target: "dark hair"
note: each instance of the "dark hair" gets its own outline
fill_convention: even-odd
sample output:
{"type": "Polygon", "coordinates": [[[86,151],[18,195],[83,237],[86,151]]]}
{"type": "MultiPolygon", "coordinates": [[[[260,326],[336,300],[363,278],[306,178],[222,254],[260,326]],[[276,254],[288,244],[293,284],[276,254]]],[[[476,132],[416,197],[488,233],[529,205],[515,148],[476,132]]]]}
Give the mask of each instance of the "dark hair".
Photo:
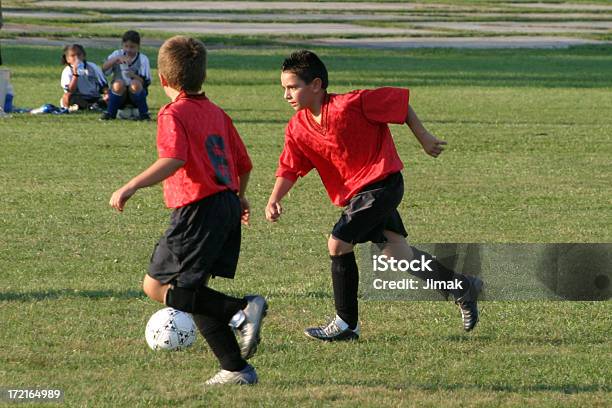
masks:
{"type": "Polygon", "coordinates": [[[194,38],[182,36],[175,36],[165,41],[160,48],[158,55],[158,72],[167,80],[169,85],[174,89],[192,92],[199,92],[206,77],[207,52],[203,43],[199,40],[194,38]]]}
{"type": "Polygon", "coordinates": [[[282,72],[290,72],[295,74],[307,84],[311,83],[316,78],[320,78],[322,82],[322,88],[327,90],[328,84],[328,73],[326,67],[316,54],[307,50],[300,50],[294,52],[282,62],[282,72]]]}
{"type": "Polygon", "coordinates": [[[86,54],[85,50],[83,46],[79,44],[70,44],[72,45],[67,45],[64,47],[61,59],[61,63],[64,65],[69,65],[66,58],[66,54],[70,51],[76,51],[82,54],[84,59],[86,58],[86,54]]]}
{"type": "Polygon", "coordinates": [[[124,33],[122,37],[122,43],[129,41],[134,43],[140,45],[141,38],[139,33],[133,30],[129,30],[124,33]]]}

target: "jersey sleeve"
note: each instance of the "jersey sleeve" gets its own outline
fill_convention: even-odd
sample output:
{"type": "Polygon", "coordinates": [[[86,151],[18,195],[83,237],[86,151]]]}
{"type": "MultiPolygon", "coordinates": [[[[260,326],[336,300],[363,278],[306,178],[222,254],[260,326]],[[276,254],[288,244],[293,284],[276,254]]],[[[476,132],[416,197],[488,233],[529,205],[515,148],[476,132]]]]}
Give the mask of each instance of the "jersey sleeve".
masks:
{"type": "MultiPolygon", "coordinates": [[[[120,50],[115,50],[106,58],[104,62],[106,62],[118,56],[120,52],[120,50]]],[[[110,66],[104,73],[105,75],[109,75],[111,74],[113,70],[113,66],[110,66]]]]}
{"type": "Polygon", "coordinates": [[[73,77],[72,72],[69,66],[66,66],[62,72],[61,77],[60,84],[62,88],[65,92],[68,92],[68,87],[73,77]]]}
{"type": "Polygon", "coordinates": [[[251,171],[253,167],[252,162],[250,158],[247,150],[239,134],[232,121],[228,117],[229,125],[230,141],[232,148],[232,153],[238,175],[240,176],[251,171]]]}
{"type": "Polygon", "coordinates": [[[161,113],[158,117],[157,148],[159,158],[172,158],[180,160],[187,161],[188,155],[188,140],[187,135],[183,126],[171,113],[161,113]]]}
{"type": "Polygon", "coordinates": [[[151,74],[150,63],[148,57],[143,54],[140,54],[141,58],[142,58],[141,62],[140,71],[139,69],[138,75],[142,77],[144,81],[143,85],[146,89],[151,83],[151,74]]]}
{"type": "Polygon", "coordinates": [[[362,110],[367,119],[373,122],[401,124],[405,123],[408,115],[409,105],[409,90],[402,88],[384,87],[372,90],[365,90],[361,92],[361,102],[362,110]]]}
{"type": "Polygon", "coordinates": [[[92,64],[95,72],[97,82],[99,89],[100,90],[104,88],[108,87],[108,85],[106,77],[103,72],[101,68],[94,64],[92,64]]]}
{"type": "Polygon", "coordinates": [[[285,141],[284,147],[279,159],[279,164],[276,173],[276,177],[282,177],[290,180],[294,182],[300,177],[304,177],[314,166],[308,158],[304,154],[289,132],[289,130],[286,130],[285,141]]]}

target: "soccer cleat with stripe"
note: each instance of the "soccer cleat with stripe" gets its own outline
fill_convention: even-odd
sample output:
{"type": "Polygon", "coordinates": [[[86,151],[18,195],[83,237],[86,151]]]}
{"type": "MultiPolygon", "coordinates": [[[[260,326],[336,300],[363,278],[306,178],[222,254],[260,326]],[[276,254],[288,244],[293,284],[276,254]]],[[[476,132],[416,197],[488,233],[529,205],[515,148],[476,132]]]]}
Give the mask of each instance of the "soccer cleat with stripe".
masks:
{"type": "Polygon", "coordinates": [[[479,312],[477,302],[478,296],[482,290],[483,285],[483,281],[477,277],[470,276],[466,276],[466,278],[469,283],[469,287],[466,293],[462,296],[456,299],[455,302],[461,311],[464,330],[468,332],[474,329],[479,319],[479,312]]]}
{"type": "Polygon", "coordinates": [[[360,333],[360,327],[358,323],[355,329],[350,329],[347,323],[342,320],[338,315],[334,319],[327,324],[322,326],[308,328],[304,330],[305,335],[311,338],[326,341],[335,341],[358,340],[360,333]]]}
{"type": "Polygon", "coordinates": [[[252,385],[258,383],[258,378],[255,369],[251,365],[247,365],[243,370],[237,372],[225,370],[221,370],[214,376],[204,383],[207,385],[224,385],[228,384],[243,385],[252,385]]]}
{"type": "Polygon", "coordinates": [[[244,359],[249,359],[254,355],[261,340],[261,330],[263,318],[266,316],[268,307],[266,300],[261,296],[247,296],[245,298],[248,302],[247,307],[243,310],[245,317],[244,322],[236,329],[238,336],[238,342],[241,350],[241,354],[244,359]]]}

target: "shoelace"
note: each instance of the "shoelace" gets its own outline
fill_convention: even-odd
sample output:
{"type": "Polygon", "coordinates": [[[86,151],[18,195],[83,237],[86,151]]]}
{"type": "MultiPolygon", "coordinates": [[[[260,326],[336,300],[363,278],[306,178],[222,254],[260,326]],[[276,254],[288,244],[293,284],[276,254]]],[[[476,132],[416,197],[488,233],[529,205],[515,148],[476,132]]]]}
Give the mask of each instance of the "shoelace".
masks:
{"type": "Polygon", "coordinates": [[[324,329],[323,327],[323,332],[328,336],[329,336],[340,331],[340,327],[336,324],[335,320],[332,320],[324,329]]]}

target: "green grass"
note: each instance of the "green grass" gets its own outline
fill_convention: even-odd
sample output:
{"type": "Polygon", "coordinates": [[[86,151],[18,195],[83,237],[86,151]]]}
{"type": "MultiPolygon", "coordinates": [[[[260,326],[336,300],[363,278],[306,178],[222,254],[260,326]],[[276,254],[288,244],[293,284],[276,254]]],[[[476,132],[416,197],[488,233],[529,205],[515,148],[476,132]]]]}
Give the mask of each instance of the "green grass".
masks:
{"type": "MultiPolygon", "coordinates": [[[[266,224],[262,215],[291,109],[282,101],[278,67],[289,49],[212,50],[206,93],[232,116],[256,164],[249,194],[255,216],[251,227],[244,229],[243,251],[236,281],[215,280],[212,286],[236,295],[255,292],[268,296],[271,307],[259,353],[253,360],[262,383],[254,388],[204,390],[202,383],[216,371],[216,362],[201,338],[191,350],[179,353],[154,353],[146,348],[143,333],[147,318],[161,306],[145,298],[139,289],[153,245],[169,221],[159,187],[141,191],[129,202],[124,214],[116,214],[106,205],[113,190],[155,159],[155,123],[99,122],[96,115],[38,116],[20,115],[0,120],[0,202],[2,286],[0,293],[0,387],[63,387],[67,406],[319,406],[324,405],[405,406],[605,406],[612,393],[610,302],[482,302],[482,322],[473,334],[461,333],[458,312],[450,302],[362,302],[363,338],[355,344],[321,344],[307,340],[300,331],[333,311],[325,238],[340,212],[329,203],[316,173],[306,176],[285,201],[285,218],[277,225],[266,224]]],[[[317,49],[330,70],[331,92],[387,85],[410,87],[412,104],[430,130],[450,144],[440,159],[426,158],[406,128],[392,127],[405,166],[406,194],[400,210],[414,242],[610,242],[612,238],[612,144],[611,93],[612,47],[583,47],[564,50],[440,50],[380,51],[317,49]]],[[[59,48],[2,46],[4,62],[13,70],[17,106],[33,107],[59,99],[59,48]]],[[[149,101],[154,111],[167,102],[155,80],[149,101]]],[[[100,62],[111,50],[88,49],[89,60],[100,62]]],[[[156,50],[145,49],[152,62],[156,50]]]]}

